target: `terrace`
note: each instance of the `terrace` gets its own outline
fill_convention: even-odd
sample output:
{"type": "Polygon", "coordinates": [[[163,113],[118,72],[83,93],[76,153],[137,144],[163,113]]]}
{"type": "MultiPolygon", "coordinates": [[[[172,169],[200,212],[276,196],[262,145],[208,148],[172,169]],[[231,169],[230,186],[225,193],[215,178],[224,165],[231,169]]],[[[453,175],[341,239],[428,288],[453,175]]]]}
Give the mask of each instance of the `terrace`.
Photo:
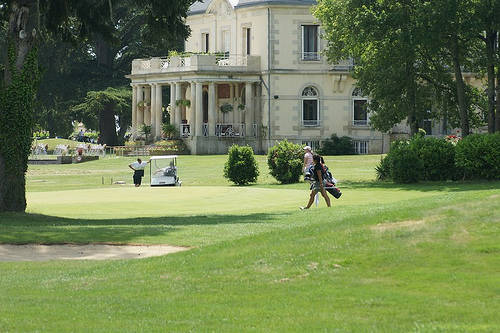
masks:
{"type": "Polygon", "coordinates": [[[260,56],[224,54],[214,55],[216,54],[192,54],[194,55],[174,56],[163,58],[135,59],[132,63],[132,75],[137,74],[169,73],[201,71],[232,72],[255,72],[260,70],[260,56]]]}

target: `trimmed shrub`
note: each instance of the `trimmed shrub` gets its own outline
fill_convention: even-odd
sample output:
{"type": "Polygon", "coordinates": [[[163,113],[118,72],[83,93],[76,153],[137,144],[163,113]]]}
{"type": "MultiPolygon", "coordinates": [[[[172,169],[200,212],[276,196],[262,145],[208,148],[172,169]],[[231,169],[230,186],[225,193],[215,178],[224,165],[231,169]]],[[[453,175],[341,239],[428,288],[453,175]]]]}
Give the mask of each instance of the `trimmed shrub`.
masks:
{"type": "Polygon", "coordinates": [[[456,154],[455,163],[464,179],[479,179],[477,178],[497,180],[500,179],[500,133],[493,134],[472,134],[465,137],[456,144],[456,154]]]}
{"type": "Polygon", "coordinates": [[[238,185],[243,185],[256,181],[259,174],[258,167],[253,153],[253,149],[249,146],[243,146],[233,145],[229,148],[228,155],[228,159],[224,167],[224,177],[238,185]]]}
{"type": "Polygon", "coordinates": [[[390,153],[390,161],[391,177],[395,182],[402,183],[413,183],[417,182],[422,178],[423,168],[423,162],[419,157],[415,147],[408,142],[404,141],[396,142],[392,145],[390,153]]]}
{"type": "Polygon", "coordinates": [[[319,150],[320,155],[351,155],[355,154],[354,145],[351,138],[346,136],[338,137],[337,134],[332,134],[330,138],[325,140],[322,144],[319,150]]]}
{"type": "Polygon", "coordinates": [[[455,162],[455,148],[452,143],[445,141],[447,140],[430,137],[416,136],[409,144],[413,147],[423,164],[423,172],[420,179],[433,181],[453,179],[456,173],[455,162]]]}
{"type": "Polygon", "coordinates": [[[268,156],[268,165],[270,170],[270,174],[281,183],[293,183],[298,182],[302,174],[303,156],[303,146],[291,143],[286,140],[284,140],[269,149],[268,156]]]}

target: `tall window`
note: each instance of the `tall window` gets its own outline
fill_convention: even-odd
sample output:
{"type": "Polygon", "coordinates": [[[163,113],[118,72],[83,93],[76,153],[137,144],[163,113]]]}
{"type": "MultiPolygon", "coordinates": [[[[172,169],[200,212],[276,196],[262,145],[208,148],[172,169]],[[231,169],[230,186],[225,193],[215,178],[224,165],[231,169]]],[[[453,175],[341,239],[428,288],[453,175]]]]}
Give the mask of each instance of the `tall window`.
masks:
{"type": "Polygon", "coordinates": [[[250,35],[251,29],[249,28],[243,28],[243,54],[248,55],[250,55],[251,45],[251,33],[250,35]]]}
{"type": "Polygon", "coordinates": [[[209,46],[209,33],[202,33],[202,52],[208,53],[210,49],[209,46]]]}
{"type": "Polygon", "coordinates": [[[318,93],[315,88],[310,86],[305,88],[302,93],[302,120],[303,126],[319,126],[319,104],[318,93]]]}
{"type": "Polygon", "coordinates": [[[353,126],[364,126],[368,125],[368,99],[362,96],[362,92],[359,88],[355,88],[352,94],[353,102],[353,126]]]}
{"type": "Polygon", "coordinates": [[[368,154],[368,141],[360,141],[356,140],[354,141],[353,142],[356,155],[357,154],[368,154]]]}
{"type": "Polygon", "coordinates": [[[319,26],[315,25],[302,25],[302,60],[311,60],[315,61],[320,60],[319,53],[319,26]]]}
{"type": "Polygon", "coordinates": [[[222,43],[223,41],[222,50],[226,56],[229,56],[230,50],[230,32],[229,30],[226,30],[222,31],[222,43]]]}

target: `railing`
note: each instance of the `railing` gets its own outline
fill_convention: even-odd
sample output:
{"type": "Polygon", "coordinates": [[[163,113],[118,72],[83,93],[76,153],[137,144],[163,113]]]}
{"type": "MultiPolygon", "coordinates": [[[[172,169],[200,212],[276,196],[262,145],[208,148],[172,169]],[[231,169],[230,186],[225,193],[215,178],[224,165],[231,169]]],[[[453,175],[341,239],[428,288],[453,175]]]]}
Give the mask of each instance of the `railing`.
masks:
{"type": "Polygon", "coordinates": [[[209,135],[208,131],[209,133],[209,128],[208,123],[203,123],[202,132],[203,136],[207,137],[209,135]]]}
{"type": "Polygon", "coordinates": [[[316,127],[320,126],[320,121],[318,120],[302,120],[302,126],[307,127],[316,127]]]}
{"type": "Polygon", "coordinates": [[[309,61],[319,61],[320,59],[320,53],[318,52],[302,52],[302,60],[309,61]]]}
{"type": "Polygon", "coordinates": [[[180,129],[180,136],[183,137],[189,137],[191,133],[190,132],[190,124],[181,124],[180,129]]]}
{"type": "Polygon", "coordinates": [[[248,62],[248,56],[246,55],[237,54],[233,54],[223,53],[225,54],[216,55],[216,64],[219,66],[247,66],[248,62]]]}
{"type": "Polygon", "coordinates": [[[136,59],[132,61],[132,74],[156,73],[161,72],[173,72],[199,70],[217,70],[226,71],[233,67],[244,67],[238,70],[260,70],[260,57],[258,56],[224,53],[217,54],[197,54],[181,56],[174,56],[167,58],[136,59]]]}
{"type": "Polygon", "coordinates": [[[161,58],[160,61],[160,69],[167,69],[170,65],[170,59],[168,58],[161,58]]]}
{"type": "Polygon", "coordinates": [[[181,57],[180,60],[179,67],[190,67],[191,65],[191,57],[181,57]]]}
{"type": "Polygon", "coordinates": [[[334,65],[333,65],[332,69],[336,71],[348,71],[352,70],[354,66],[354,62],[353,59],[349,59],[347,60],[343,60],[338,63],[334,65]]]}
{"type": "Polygon", "coordinates": [[[218,123],[220,124],[216,124],[216,136],[221,137],[244,137],[245,135],[245,124],[241,123],[218,123]]]}
{"type": "Polygon", "coordinates": [[[252,134],[254,138],[255,136],[255,139],[258,135],[258,124],[255,124],[255,122],[252,126],[252,134]]]}
{"type": "Polygon", "coordinates": [[[368,124],[368,120],[353,120],[353,126],[367,126],[368,124]]]}

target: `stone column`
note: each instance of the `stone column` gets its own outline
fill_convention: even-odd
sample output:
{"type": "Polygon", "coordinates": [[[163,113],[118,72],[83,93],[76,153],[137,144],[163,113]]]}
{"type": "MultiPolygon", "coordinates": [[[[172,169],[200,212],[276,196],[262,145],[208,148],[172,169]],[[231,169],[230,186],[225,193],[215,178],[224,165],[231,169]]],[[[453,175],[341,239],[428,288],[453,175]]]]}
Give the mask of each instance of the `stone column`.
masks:
{"type": "Polygon", "coordinates": [[[174,83],[170,83],[170,124],[177,125],[177,122],[181,123],[179,119],[176,119],[176,110],[177,108],[175,104],[176,98],[176,84],[174,83]]]}
{"type": "MultiPolygon", "coordinates": [[[[142,126],[144,123],[144,107],[137,107],[137,131],[140,131],[142,126]]],[[[138,105],[144,100],[143,97],[143,87],[141,86],[137,86],[137,105],[138,105]]]]}
{"type": "MultiPolygon", "coordinates": [[[[180,129],[182,122],[182,111],[181,106],[175,106],[175,114],[176,126],[179,126],[180,129]]],[[[175,99],[174,106],[176,101],[182,99],[182,87],[180,82],[176,82],[178,83],[175,83],[175,99]]]]}
{"type": "Polygon", "coordinates": [[[208,86],[208,124],[209,136],[215,136],[216,120],[216,101],[215,84],[214,82],[210,82],[208,86]]]}
{"type": "Polygon", "coordinates": [[[132,85],[132,90],[133,88],[132,95],[132,136],[133,138],[136,134],[137,126],[137,87],[136,85],[132,85]]]}
{"type": "Polygon", "coordinates": [[[156,130],[156,113],[157,109],[156,102],[156,84],[152,84],[149,86],[150,92],[150,110],[149,114],[150,118],[149,121],[149,125],[151,125],[151,138],[155,139],[157,135],[156,130]]]}
{"type": "Polygon", "coordinates": [[[254,135],[253,134],[254,113],[253,100],[253,83],[249,82],[247,82],[245,88],[245,101],[246,105],[245,109],[245,121],[246,131],[245,136],[249,137],[254,135]]]}
{"type": "MultiPolygon", "coordinates": [[[[144,123],[147,125],[151,125],[151,107],[147,108],[145,108],[144,115],[144,123]]],[[[146,86],[145,89],[145,103],[151,106],[151,88],[150,86],[146,86]]]]}
{"type": "Polygon", "coordinates": [[[203,94],[203,86],[201,82],[196,82],[196,89],[195,94],[196,98],[195,115],[195,120],[196,132],[198,136],[203,136],[203,102],[202,98],[203,94]]]}
{"type": "Polygon", "coordinates": [[[197,135],[196,120],[196,109],[199,105],[196,105],[196,93],[197,95],[196,86],[197,85],[195,82],[191,82],[190,85],[190,110],[189,108],[190,116],[190,122],[191,136],[193,137],[197,135]]]}
{"type": "Polygon", "coordinates": [[[156,106],[155,117],[155,134],[157,139],[160,139],[162,135],[162,111],[163,113],[162,106],[162,85],[157,83],[156,87],[156,91],[155,95],[156,99],[155,106],[156,106]]]}

